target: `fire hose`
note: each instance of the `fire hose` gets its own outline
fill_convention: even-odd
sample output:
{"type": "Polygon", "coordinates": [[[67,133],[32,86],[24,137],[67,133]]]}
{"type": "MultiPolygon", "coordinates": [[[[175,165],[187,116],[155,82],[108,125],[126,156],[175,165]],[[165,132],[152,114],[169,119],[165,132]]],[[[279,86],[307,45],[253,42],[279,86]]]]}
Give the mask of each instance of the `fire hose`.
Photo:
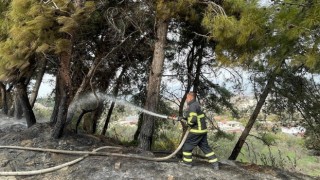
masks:
{"type": "MultiPolygon", "coordinates": [[[[101,147],[93,150],[94,151],[79,151],[59,150],[55,149],[35,148],[30,147],[12,146],[0,146],[0,149],[10,149],[25,150],[43,152],[48,152],[65,154],[82,155],[84,154],[84,156],[69,162],[63,164],[48,168],[38,170],[26,171],[3,172],[0,172],[0,176],[16,176],[35,175],[52,172],[77,163],[89,156],[112,156],[121,157],[132,158],[151,161],[164,161],[169,159],[176,155],[182,147],[187,138],[188,134],[189,134],[189,130],[187,130],[183,138],[178,147],[174,152],[167,156],[163,157],[148,157],[129,154],[114,153],[102,152],[97,152],[103,149],[120,149],[120,147],[106,146],[101,147]]],[[[178,120],[180,120],[177,118],[168,116],[167,119],[178,120]]]]}

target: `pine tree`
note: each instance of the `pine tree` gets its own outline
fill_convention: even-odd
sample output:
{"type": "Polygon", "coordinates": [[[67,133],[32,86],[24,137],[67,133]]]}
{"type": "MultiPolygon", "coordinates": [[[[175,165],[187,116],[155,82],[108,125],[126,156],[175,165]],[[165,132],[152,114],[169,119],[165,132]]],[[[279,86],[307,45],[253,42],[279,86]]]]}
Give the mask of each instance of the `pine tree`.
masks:
{"type": "Polygon", "coordinates": [[[211,38],[217,40],[218,44],[216,50],[217,56],[220,62],[225,65],[238,66],[250,69],[250,71],[256,72],[260,74],[264,74],[260,98],[254,111],[232,154],[229,159],[236,159],[246,138],[250,131],[261,108],[264,103],[266,98],[273,88],[275,80],[280,77],[287,66],[297,67],[306,65],[310,67],[316,67],[319,53],[319,48],[317,34],[319,15],[315,12],[319,9],[319,5],[313,1],[275,1],[272,5],[265,7],[261,7],[254,1],[231,1],[225,1],[226,12],[230,16],[226,17],[217,16],[213,17],[207,14],[203,21],[203,25],[211,32],[211,38]]]}
{"type": "MultiPolygon", "coordinates": [[[[159,101],[161,78],[161,76],[163,69],[166,41],[168,26],[171,20],[171,19],[175,18],[181,21],[195,21],[199,19],[197,14],[202,12],[196,12],[197,6],[203,4],[203,1],[193,0],[182,0],[172,1],[158,0],[154,2],[154,4],[156,17],[156,40],[154,48],[154,53],[152,63],[150,69],[148,84],[147,89],[147,97],[145,105],[145,108],[151,111],[157,111],[159,101]]],[[[140,133],[139,138],[139,147],[146,150],[150,150],[151,146],[154,129],[155,121],[154,117],[148,115],[144,115],[140,133]]],[[[218,12],[213,14],[224,13],[221,7],[213,2],[212,3],[206,2],[204,4],[208,9],[212,9],[219,8],[218,12]]]]}
{"type": "MultiPolygon", "coordinates": [[[[70,55],[72,47],[72,39],[69,38],[75,36],[75,30],[88,16],[94,9],[94,4],[90,1],[86,2],[83,6],[77,6],[77,2],[73,3],[65,0],[53,1],[46,3],[33,0],[12,0],[4,19],[8,22],[5,33],[6,37],[2,39],[0,44],[1,48],[0,50],[1,66],[0,75],[1,79],[11,82],[19,82],[23,79],[28,78],[32,75],[32,71],[36,55],[48,54],[49,53],[59,56],[61,60],[58,69],[60,77],[58,77],[60,83],[58,88],[62,91],[60,95],[62,95],[66,104],[61,107],[68,106],[69,101],[67,99],[72,95],[68,92],[64,93],[65,91],[70,91],[70,77],[69,79],[70,69],[69,67],[71,58],[70,55]]],[[[60,112],[62,116],[59,120],[59,124],[55,129],[53,135],[55,137],[59,137],[64,124],[63,116],[64,112],[60,112]]]]}

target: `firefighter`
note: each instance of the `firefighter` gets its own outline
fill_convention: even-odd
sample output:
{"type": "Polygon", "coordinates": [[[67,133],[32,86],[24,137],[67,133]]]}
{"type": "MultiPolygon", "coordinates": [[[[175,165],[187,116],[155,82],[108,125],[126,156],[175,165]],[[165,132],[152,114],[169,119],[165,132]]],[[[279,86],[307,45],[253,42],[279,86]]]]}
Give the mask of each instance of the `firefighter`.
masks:
{"type": "Polygon", "coordinates": [[[186,101],[188,106],[187,109],[186,113],[187,117],[186,116],[187,123],[190,128],[190,132],[184,144],[182,149],[183,153],[183,159],[182,163],[187,166],[192,167],[192,153],[193,149],[197,146],[203,151],[209,162],[214,170],[219,170],[219,165],[217,156],[215,154],[209,146],[208,144],[207,137],[207,129],[206,125],[205,116],[201,109],[200,105],[196,100],[196,94],[193,92],[188,92],[186,101]]]}

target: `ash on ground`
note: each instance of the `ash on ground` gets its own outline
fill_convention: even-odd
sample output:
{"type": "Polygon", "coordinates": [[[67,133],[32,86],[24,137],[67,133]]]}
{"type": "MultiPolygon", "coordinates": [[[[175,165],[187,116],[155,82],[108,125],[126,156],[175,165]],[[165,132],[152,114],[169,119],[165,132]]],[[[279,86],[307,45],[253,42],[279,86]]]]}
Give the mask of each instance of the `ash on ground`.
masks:
{"type": "MultiPolygon", "coordinates": [[[[243,164],[238,162],[226,161],[221,161],[220,171],[214,171],[207,162],[195,160],[195,166],[191,168],[183,166],[179,163],[180,158],[174,158],[164,162],[157,162],[120,157],[104,156],[89,156],[78,163],[50,173],[30,176],[0,176],[0,179],[12,180],[16,179],[39,180],[55,180],[65,179],[76,180],[126,179],[193,179],[223,179],[227,180],[232,179],[290,179],[315,179],[315,178],[297,173],[284,171],[283,170],[251,164],[243,164]]],[[[116,142],[105,137],[82,134],[78,134],[70,133],[57,140],[51,138],[51,128],[49,123],[38,123],[30,128],[26,127],[25,123],[17,123],[13,121],[9,123],[2,122],[4,121],[10,122],[10,119],[1,118],[2,123],[0,127],[0,146],[18,146],[81,151],[91,151],[102,146],[119,146],[116,142]]],[[[23,171],[29,171],[42,169],[56,166],[81,157],[81,155],[71,155],[43,152],[39,152],[9,149],[0,149],[0,172],[23,171]]],[[[145,152],[137,148],[131,147],[121,147],[121,149],[112,149],[104,150],[104,152],[113,152],[127,154],[145,155],[150,156],[151,152],[145,152]]]]}

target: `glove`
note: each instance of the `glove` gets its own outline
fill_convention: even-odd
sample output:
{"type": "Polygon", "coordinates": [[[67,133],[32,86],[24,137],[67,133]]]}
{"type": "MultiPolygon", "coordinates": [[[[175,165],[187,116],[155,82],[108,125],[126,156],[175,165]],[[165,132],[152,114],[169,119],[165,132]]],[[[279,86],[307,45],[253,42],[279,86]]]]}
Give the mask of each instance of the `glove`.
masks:
{"type": "Polygon", "coordinates": [[[172,116],[168,116],[168,119],[174,120],[178,120],[178,117],[175,115],[170,115],[172,116]]]}

